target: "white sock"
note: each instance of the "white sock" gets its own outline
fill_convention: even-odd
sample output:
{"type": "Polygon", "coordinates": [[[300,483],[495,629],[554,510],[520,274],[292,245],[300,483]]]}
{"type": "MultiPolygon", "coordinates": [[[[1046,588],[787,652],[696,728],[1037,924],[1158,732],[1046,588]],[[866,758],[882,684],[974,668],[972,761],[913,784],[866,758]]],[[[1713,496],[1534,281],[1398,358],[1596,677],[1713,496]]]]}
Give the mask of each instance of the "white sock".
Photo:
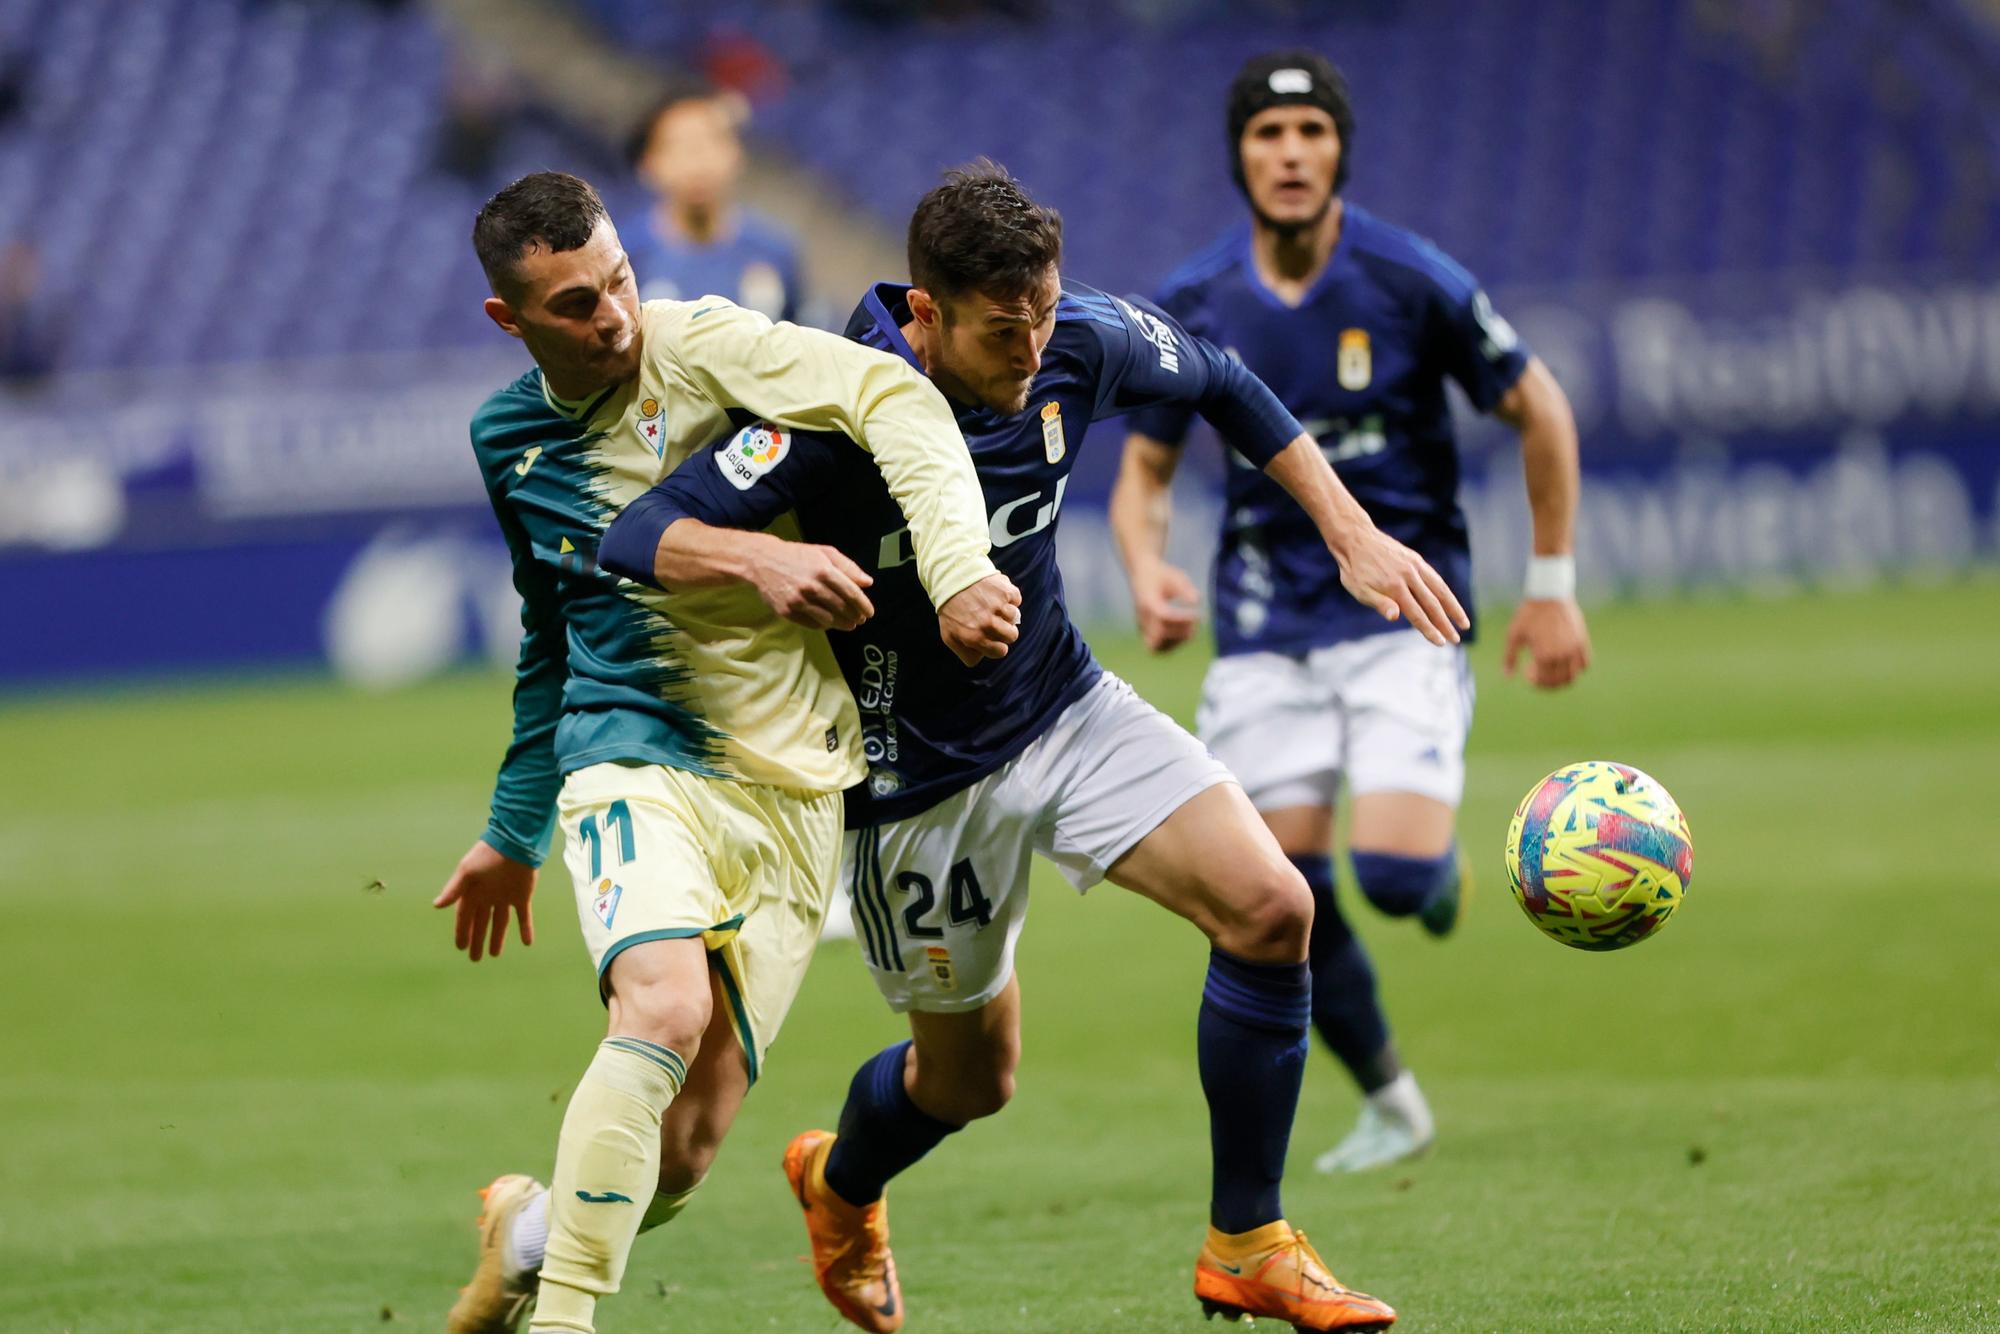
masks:
{"type": "Polygon", "coordinates": [[[505,1245],[505,1260],[510,1273],[536,1273],[541,1269],[547,1241],[549,1196],[547,1190],[541,1190],[514,1215],[505,1245]]]}

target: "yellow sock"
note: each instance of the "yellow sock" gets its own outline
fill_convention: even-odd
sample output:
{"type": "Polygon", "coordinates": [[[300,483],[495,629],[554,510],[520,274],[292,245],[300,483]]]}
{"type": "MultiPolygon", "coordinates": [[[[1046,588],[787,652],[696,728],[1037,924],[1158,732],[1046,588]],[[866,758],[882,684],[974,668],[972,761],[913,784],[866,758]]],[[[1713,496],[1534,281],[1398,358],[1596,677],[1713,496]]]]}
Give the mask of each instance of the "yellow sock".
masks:
{"type": "Polygon", "coordinates": [[[703,1182],[698,1181],[684,1191],[674,1193],[662,1192],[655,1193],[639,1224],[638,1234],[642,1235],[671,1221],[683,1211],[703,1182]]]}
{"type": "Polygon", "coordinates": [[[563,1121],[550,1193],[547,1243],[536,1310],[529,1329],[538,1334],[592,1334],[595,1301],[618,1290],[645,1202],[655,1193],[660,1163],[660,1122],[685,1078],[685,1062],[672,1050],[637,1038],[616,1036],[604,1040],[573,1094],[563,1121]]]}

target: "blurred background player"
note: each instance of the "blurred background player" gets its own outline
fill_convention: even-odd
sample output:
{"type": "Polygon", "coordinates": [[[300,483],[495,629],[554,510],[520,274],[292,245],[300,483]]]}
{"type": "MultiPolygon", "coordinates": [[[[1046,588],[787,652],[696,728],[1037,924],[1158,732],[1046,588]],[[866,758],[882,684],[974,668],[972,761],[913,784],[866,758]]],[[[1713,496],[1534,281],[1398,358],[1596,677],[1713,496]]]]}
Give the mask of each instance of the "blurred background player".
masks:
{"type": "Polygon", "coordinates": [[[536,367],[490,397],[472,420],[472,444],[513,563],[523,625],[511,742],[496,782],[489,823],[434,902],[455,909],[455,942],[474,961],[501,950],[512,917],[531,943],[530,897],[557,820],[609,1032],[570,1096],[548,1190],[524,1175],[503,1175],[483,1191],[479,1266],[448,1318],[453,1334],[513,1330],[530,1298],[538,1300],[531,1329],[589,1334],[597,1300],[618,1290],[634,1236],[677,1215],[701,1182],[791,1004],[813,952],[838,868],[842,789],[865,775],[856,710],[821,637],[775,615],[771,582],[841,583],[846,576],[802,547],[803,570],[766,560],[753,581],[691,598],[652,594],[600,571],[594,559],[599,535],[618,508],[745,412],[867,441],[910,519],[915,562],[937,601],[944,640],[966,659],[1002,652],[1015,635],[1018,595],[988,560],[984,513],[965,448],[942,397],[909,367],[826,333],[778,324],[722,301],[640,303],[631,268],[598,194],[578,177],[543,171],[509,184],[479,211],[472,240],[493,289],[485,313],[534,356],[536,367]],[[520,1261],[530,1237],[537,1263],[520,1261]]]}
{"type": "Polygon", "coordinates": [[[795,242],[777,224],[738,202],[737,192],[745,165],[739,130],[749,108],[739,93],[688,87],[670,94],[643,123],[633,147],[637,175],[655,198],[645,224],[628,243],[642,298],[694,299],[706,294],[722,295],[773,320],[796,321],[802,298],[795,242]]]}
{"type": "MultiPolygon", "coordinates": [[[[1579,487],[1577,435],[1567,397],[1463,269],[1429,243],[1344,201],[1355,121],[1343,75],[1318,53],[1288,49],[1250,59],[1228,90],[1227,125],[1236,175],[1252,215],[1168,279],[1159,302],[1192,332],[1227,347],[1265,380],[1305,424],[1374,521],[1424,555],[1472,607],[1470,551],[1458,500],[1459,462],[1444,384],[1455,380],[1478,407],[1519,431],[1533,521],[1533,547],[1523,599],[1508,629],[1503,658],[1510,675],[1523,654],[1536,687],[1563,687],[1589,664],[1589,639],[1574,594],[1573,536],[1579,487]]],[[[1354,601],[1310,522],[1266,477],[1231,452],[1216,587],[1216,660],[1204,684],[1199,732],[1236,775],[1316,895],[1312,948],[1314,1026],[1366,1095],[1356,1129],[1317,1161],[1321,1170],[1364,1170],[1424,1150],[1435,1136],[1431,1110],[1391,1040],[1367,955],[1338,910],[1331,856],[1336,792],[1344,777],[1352,801],[1351,862],[1362,894],[1385,915],[1416,918],[1437,937],[1454,929],[1464,896],[1454,835],[1474,693],[1463,646],[1434,644],[1354,601]]],[[[1171,405],[1135,414],[1110,512],[1147,646],[1166,652],[1193,635],[1199,594],[1191,578],[1163,558],[1173,476],[1191,414],[1171,405]]]]}
{"type": "Polygon", "coordinates": [[[1028,908],[1031,852],[1053,860],[1079,892],[1107,879],[1197,924],[1212,947],[1197,1025],[1198,1073],[1210,1110],[1213,1195],[1194,1290],[1210,1310],[1274,1317],[1311,1329],[1377,1329],[1395,1319],[1389,1306],[1342,1287],[1283,1215],[1280,1186],[1307,1046],[1310,894],[1225,768],[1182,728],[1101,667],[1068,614],[1055,554],[1062,498],[1092,421],[1152,402],[1179,402],[1215,421],[1294,500],[1376,614],[1400,614],[1444,644],[1462,615],[1437,573],[1375,526],[1342,489],[1315,442],[1252,373],[1157,312],[1060,278],[1062,223],[999,167],[982,160],[927,193],[909,223],[910,284],[876,283],[850,318],[848,336],[901,355],[943,388],[971,445],[992,518],[995,561],[1023,592],[1022,636],[1006,660],[961,672],[933,646],[925,600],[909,572],[900,518],[877,479],[838,438],[794,433],[772,466],[747,474],[741,461],[767,452],[768,427],[750,426],[631,504],[604,534],[604,565],[637,581],[673,587],[663,564],[695,520],[760,530],[794,510],[807,540],[833,545],[871,576],[875,616],[832,642],[861,710],[869,779],[848,794],[845,874],[867,966],[890,1007],[909,1014],[912,1036],[862,1063],[834,1135],[812,1129],[793,1139],[785,1170],[805,1212],[822,1290],[850,1321],[877,1332],[897,1330],[905,1318],[886,1221],[886,1184],[949,1135],[1009,1102],[1022,1041],[1015,950],[1028,908]]]}

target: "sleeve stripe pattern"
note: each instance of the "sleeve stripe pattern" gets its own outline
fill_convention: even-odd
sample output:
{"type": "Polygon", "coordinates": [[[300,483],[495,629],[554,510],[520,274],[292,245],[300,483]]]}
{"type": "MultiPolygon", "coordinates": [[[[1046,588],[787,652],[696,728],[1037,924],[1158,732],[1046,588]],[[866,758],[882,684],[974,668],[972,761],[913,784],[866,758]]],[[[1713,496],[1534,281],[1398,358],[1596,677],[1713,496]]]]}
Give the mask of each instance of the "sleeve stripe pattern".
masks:
{"type": "Polygon", "coordinates": [[[1057,309],[1057,319],[1090,319],[1111,327],[1124,329],[1124,320],[1112,301],[1099,293],[1081,291],[1065,288],[1057,309]]]}

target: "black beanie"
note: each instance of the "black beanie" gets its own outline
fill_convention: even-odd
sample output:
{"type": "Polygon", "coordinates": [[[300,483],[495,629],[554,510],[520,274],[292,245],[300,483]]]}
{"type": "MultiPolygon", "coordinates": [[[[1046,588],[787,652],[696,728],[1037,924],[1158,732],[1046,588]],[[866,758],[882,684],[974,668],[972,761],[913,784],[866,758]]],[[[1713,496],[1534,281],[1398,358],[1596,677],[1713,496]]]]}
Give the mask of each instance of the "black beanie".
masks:
{"type": "Polygon", "coordinates": [[[1276,106],[1311,105],[1326,111],[1333,119],[1342,147],[1333,188],[1337,195],[1348,180],[1354,132],[1354,118],[1347,84],[1339,70],[1320,54],[1302,48],[1272,52],[1253,58],[1244,65],[1231,84],[1228,96],[1227,123],[1232,176],[1239,190],[1247,191],[1241,158],[1241,137],[1248,122],[1258,113],[1276,106]]]}

